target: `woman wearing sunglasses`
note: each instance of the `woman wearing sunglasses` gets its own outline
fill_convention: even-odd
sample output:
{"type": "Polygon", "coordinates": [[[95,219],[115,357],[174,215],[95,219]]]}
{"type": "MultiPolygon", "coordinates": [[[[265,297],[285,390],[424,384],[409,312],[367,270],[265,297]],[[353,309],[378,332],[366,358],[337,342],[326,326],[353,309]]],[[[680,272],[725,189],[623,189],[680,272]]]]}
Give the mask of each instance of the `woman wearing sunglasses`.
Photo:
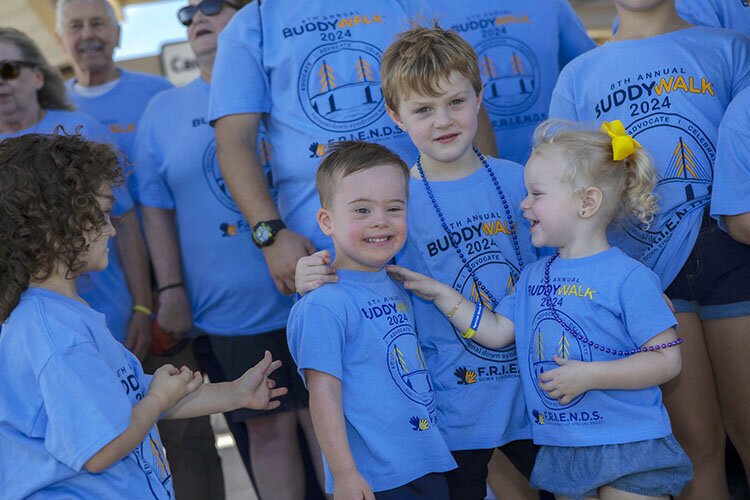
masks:
{"type": "Polygon", "coordinates": [[[280,408],[270,411],[240,410],[226,415],[229,421],[245,427],[249,433],[251,465],[260,498],[278,500],[304,498],[305,477],[296,430],[299,421],[305,430],[318,471],[322,475],[321,457],[307,410],[307,394],[286,346],[285,325],[292,301],[277,291],[261,252],[253,243],[250,229],[225,186],[217,161],[214,131],[208,122],[209,94],[219,34],[247,0],[190,0],[189,4],[179,10],[178,19],[187,29],[188,39],[200,69],[200,77],[185,86],[162,92],[151,100],[139,124],[134,150],[135,172],[146,234],[158,283],[161,288],[157,321],[163,330],[177,334],[194,324],[194,330],[208,334],[214,352],[228,379],[267,350],[284,363],[273,375],[277,385],[288,387],[289,393],[282,397],[280,408]]]}
{"type": "MultiPolygon", "coordinates": [[[[45,59],[36,45],[27,35],[13,28],[0,28],[0,140],[32,133],[52,134],[60,127],[67,133],[79,133],[89,139],[116,145],[115,141],[107,129],[92,117],[74,110],[66,96],[66,89],[60,73],[45,59]]],[[[133,200],[125,188],[116,190],[116,199],[113,215],[118,216],[115,223],[118,236],[110,242],[110,263],[106,270],[83,276],[78,283],[79,293],[93,308],[106,316],[108,326],[117,339],[142,360],[150,345],[150,321],[147,315],[133,311],[134,304],[150,305],[150,297],[146,250],[133,208],[133,200]],[[121,261],[120,255],[129,256],[121,261]]]]}

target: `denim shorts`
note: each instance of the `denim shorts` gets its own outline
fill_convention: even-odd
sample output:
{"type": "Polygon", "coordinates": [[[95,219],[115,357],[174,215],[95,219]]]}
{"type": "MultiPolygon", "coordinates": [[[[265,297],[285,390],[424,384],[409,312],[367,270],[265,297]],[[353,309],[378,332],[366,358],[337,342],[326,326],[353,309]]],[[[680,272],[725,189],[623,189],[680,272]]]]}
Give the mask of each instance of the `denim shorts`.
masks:
{"type": "Polygon", "coordinates": [[[694,312],[703,320],[723,319],[750,315],[750,247],[732,239],[706,211],[703,218],[701,228],[694,247],[683,267],[664,293],[672,300],[677,313],[694,312]]]}
{"type": "Polygon", "coordinates": [[[674,436],[670,435],[663,438],[622,444],[582,447],[541,446],[530,482],[532,487],[549,491],[555,494],[578,499],[597,495],[598,489],[605,486],[632,493],[647,496],[677,495],[692,478],[692,464],[674,436]]]}
{"type": "Polygon", "coordinates": [[[376,500],[449,500],[449,496],[447,483],[444,474],[440,473],[430,473],[406,484],[390,490],[380,491],[374,493],[376,500]]]}

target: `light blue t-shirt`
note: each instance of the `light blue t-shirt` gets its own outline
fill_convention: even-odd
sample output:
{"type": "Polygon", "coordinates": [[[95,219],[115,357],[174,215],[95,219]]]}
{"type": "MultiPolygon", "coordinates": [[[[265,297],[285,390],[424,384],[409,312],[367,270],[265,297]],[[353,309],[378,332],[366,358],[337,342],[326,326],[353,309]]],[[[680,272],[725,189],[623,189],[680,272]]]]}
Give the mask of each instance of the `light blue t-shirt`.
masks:
{"type": "Polygon", "coordinates": [[[276,0],[272,2],[251,3],[236,14],[221,34],[212,80],[209,116],[212,122],[226,115],[249,113],[263,113],[269,141],[273,146],[272,165],[274,181],[278,191],[278,207],[285,224],[293,230],[309,237],[318,248],[332,249],[331,241],[322,234],[314,217],[320,207],[314,183],[317,167],[330,142],[342,140],[362,140],[380,143],[395,151],[409,164],[416,158],[416,151],[406,133],[399,129],[386,114],[380,87],[380,57],[396,34],[408,28],[403,0],[385,0],[374,3],[368,0],[329,0],[322,2],[300,2],[296,0],[276,0]]]}
{"type": "Polygon", "coordinates": [[[550,116],[583,122],[597,130],[603,120],[621,120],[629,134],[633,135],[654,158],[658,176],[656,192],[659,198],[659,212],[648,229],[632,221],[610,226],[609,240],[632,257],[638,259],[656,272],[664,289],[670,284],[684,264],[697,238],[703,211],[710,199],[719,123],[729,102],[750,82],[750,39],[730,30],[696,27],[676,31],[645,39],[610,42],[577,58],[563,69],[551,102],[550,116]]]}
{"type": "MultiPolygon", "coordinates": [[[[78,293],[93,308],[106,316],[108,328],[119,342],[125,341],[133,303],[127,284],[117,248],[116,241],[113,237],[109,242],[109,263],[106,269],[80,276],[77,281],[78,293]]],[[[116,148],[117,145],[113,137],[102,124],[87,114],[76,111],[48,110],[42,120],[30,128],[11,134],[0,134],[0,139],[33,133],[54,134],[58,126],[62,126],[66,133],[72,134],[78,129],[80,134],[87,139],[108,144],[116,148]]],[[[115,218],[134,209],[134,203],[128,190],[123,186],[114,187],[115,202],[111,213],[115,218]]]]}
{"type": "Polygon", "coordinates": [[[750,154],[750,86],[738,94],[728,107],[720,126],[713,189],[711,199],[711,215],[718,219],[722,215],[737,215],[750,211],[750,154]]]}
{"type": "Polygon", "coordinates": [[[537,125],[547,118],[550,99],[561,68],[577,56],[595,47],[595,43],[588,36],[582,23],[566,0],[515,0],[460,2],[453,0],[422,0],[425,4],[423,16],[428,23],[437,18],[442,27],[456,31],[472,45],[477,53],[484,86],[483,101],[492,123],[501,157],[523,164],[530,155],[533,133],[537,125]]]}
{"type": "Polygon", "coordinates": [[[284,328],[291,306],[291,299],[282,295],[277,291],[261,252],[253,243],[250,229],[231,196],[223,180],[216,156],[216,145],[214,131],[207,121],[209,83],[199,78],[185,86],[162,92],[151,101],[141,120],[133,155],[138,165],[136,172],[142,204],[152,207],[174,210],[182,258],[185,283],[190,298],[195,325],[205,332],[222,335],[250,335],[284,328]]]}
{"type": "Polygon", "coordinates": [[[691,23],[696,25],[727,28],[750,35],[750,2],[746,0],[676,0],[675,5],[680,16],[691,23]]]}
{"type": "MultiPolygon", "coordinates": [[[[437,427],[433,387],[415,332],[410,298],[407,293],[382,270],[378,272],[338,270],[340,282],[322,287],[308,294],[293,307],[288,323],[287,334],[290,351],[303,378],[308,368],[326,373],[341,380],[343,408],[348,440],[357,469],[376,492],[395,488],[430,473],[446,471],[455,468],[455,463],[437,427]]],[[[327,492],[333,492],[334,484],[328,463],[324,460],[327,492]]]]}
{"type": "Polygon", "coordinates": [[[0,335],[0,415],[0,490],[5,499],[79,498],[90,499],[174,499],[171,476],[156,425],[133,451],[101,473],[91,474],[82,468],[90,458],[128,428],[133,408],[147,393],[151,378],[144,373],[138,360],[113,338],[106,326],[103,316],[80,302],[45,289],[30,288],[22,295],[19,305],[13,310],[0,335]]]}
{"type": "MultiPolygon", "coordinates": [[[[86,97],[78,93],[75,88],[75,78],[68,81],[68,95],[78,109],[92,116],[104,124],[115,137],[121,150],[130,162],[138,122],[150,99],[158,93],[172,87],[172,84],[162,77],[150,74],[131,72],[118,67],[120,74],[120,79],[112,89],[102,95],[95,97],[86,97]]],[[[134,199],[138,199],[136,180],[131,175],[125,179],[134,199]]],[[[132,169],[128,167],[127,172],[132,169]]]]}
{"type": "Polygon", "coordinates": [[[499,313],[513,320],[522,381],[534,442],[540,445],[567,446],[592,446],[633,442],[664,437],[671,433],[670,421],[658,386],[637,390],[590,390],[565,405],[548,396],[539,386],[539,375],[558,366],[553,356],[586,362],[615,360],[620,358],[605,353],[574,337],[554,319],[550,301],[560,319],[586,340],[616,350],[629,350],[641,346],[660,333],[676,325],[676,320],[662,297],[658,277],[644,266],[614,247],[592,256],[574,259],[556,259],[550,268],[549,301],[545,295],[544,269],[549,257],[542,259],[524,269],[515,295],[506,297],[498,309],[499,313]]]}
{"type": "MultiPolygon", "coordinates": [[[[508,161],[488,158],[488,162],[500,184],[501,198],[488,172],[483,168],[460,180],[428,183],[454,239],[467,261],[465,265],[452,246],[421,180],[411,178],[410,189],[407,244],[396,258],[398,264],[422,273],[451,286],[473,302],[480,298],[488,307],[493,308],[491,299],[474,282],[469,271],[473,268],[482,285],[488,289],[497,302],[513,291],[523,266],[536,260],[536,251],[531,244],[527,223],[522,215],[520,204],[525,195],[522,166],[508,161]]],[[[441,432],[451,450],[488,449],[519,439],[530,439],[530,428],[526,418],[515,346],[494,350],[465,339],[433,304],[415,297],[413,301],[415,321],[421,347],[434,384],[441,432]]]]}

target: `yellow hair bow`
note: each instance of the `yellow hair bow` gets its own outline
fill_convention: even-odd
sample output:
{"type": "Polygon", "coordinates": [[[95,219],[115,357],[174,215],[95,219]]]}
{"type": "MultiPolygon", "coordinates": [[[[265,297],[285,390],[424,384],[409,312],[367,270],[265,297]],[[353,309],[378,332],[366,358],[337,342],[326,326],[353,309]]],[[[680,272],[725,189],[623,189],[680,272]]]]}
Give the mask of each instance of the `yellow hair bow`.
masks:
{"type": "Polygon", "coordinates": [[[621,120],[615,120],[608,122],[602,122],[601,131],[609,136],[612,140],[613,159],[616,161],[622,160],[628,157],[637,149],[642,147],[632,136],[628,135],[621,120]]]}

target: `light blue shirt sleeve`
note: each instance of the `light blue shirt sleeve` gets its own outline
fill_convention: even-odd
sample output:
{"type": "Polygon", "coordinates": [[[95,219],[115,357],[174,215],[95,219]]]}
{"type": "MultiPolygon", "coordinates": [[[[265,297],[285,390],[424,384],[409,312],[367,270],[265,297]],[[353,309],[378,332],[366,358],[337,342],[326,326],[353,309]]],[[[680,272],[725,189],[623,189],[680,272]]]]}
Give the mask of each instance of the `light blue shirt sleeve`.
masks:
{"type": "Polygon", "coordinates": [[[720,126],[711,203],[711,214],[718,219],[722,215],[735,215],[750,212],[750,149],[750,87],[739,94],[729,106],[720,126]]]}
{"type": "Polygon", "coordinates": [[[153,124],[150,118],[156,110],[150,105],[144,113],[139,125],[134,146],[134,158],[137,166],[134,170],[141,204],[151,207],[172,210],[176,209],[173,196],[168,186],[160,173],[163,162],[159,153],[158,143],[153,136],[153,124]]]}
{"type": "Polygon", "coordinates": [[[560,7],[560,16],[559,25],[561,28],[559,32],[559,62],[561,69],[569,62],[583,53],[595,47],[596,45],[593,40],[589,37],[581,20],[567,1],[562,1],[560,7]]]}
{"type": "Polygon", "coordinates": [[[649,269],[644,266],[637,266],[623,281],[620,296],[622,318],[627,332],[637,346],[642,346],[658,334],[676,325],[676,320],[662,296],[660,282],[657,276],[649,269]]]}
{"type": "Polygon", "coordinates": [[[327,307],[312,303],[300,303],[293,308],[287,332],[290,351],[293,356],[299,372],[306,384],[305,369],[312,369],[326,373],[341,380],[343,375],[343,356],[345,341],[345,326],[337,315],[327,307]]]}

